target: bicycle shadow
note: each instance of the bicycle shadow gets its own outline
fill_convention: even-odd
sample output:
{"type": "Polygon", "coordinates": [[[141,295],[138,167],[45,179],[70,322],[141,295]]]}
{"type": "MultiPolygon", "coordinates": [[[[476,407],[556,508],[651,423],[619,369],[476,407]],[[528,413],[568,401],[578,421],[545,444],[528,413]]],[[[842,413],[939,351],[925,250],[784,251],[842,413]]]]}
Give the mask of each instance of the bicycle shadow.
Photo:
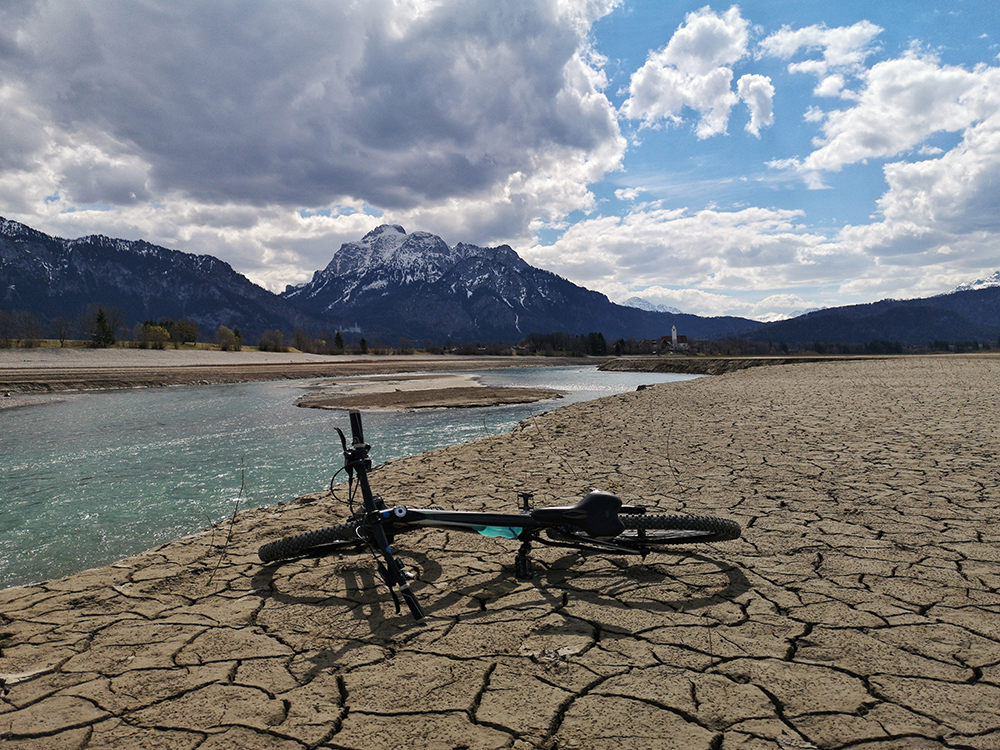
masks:
{"type": "Polygon", "coordinates": [[[535,577],[524,582],[515,578],[513,564],[501,564],[494,574],[474,574],[454,555],[451,566],[444,550],[415,551],[397,548],[397,553],[418,576],[412,585],[429,619],[423,626],[415,624],[404,606],[398,615],[385,607],[391,599],[369,556],[339,557],[325,571],[321,561],[302,571],[331,580],[333,594],[299,593],[292,589],[305,583],[296,572],[281,582],[286,589],[279,589],[276,573],[289,562],[269,564],[253,577],[253,591],[262,597],[284,604],[333,609],[298,650],[308,667],[299,678],[307,682],[326,672],[338,673],[352,658],[352,653],[373,645],[391,655],[403,643],[417,644],[428,635],[434,641],[448,636],[457,625],[493,624],[503,628],[522,612],[535,624],[552,614],[572,615],[575,602],[588,605],[587,622],[595,609],[609,609],[606,625],[621,638],[627,635],[611,623],[621,608],[642,608],[653,615],[689,612],[733,601],[752,588],[739,567],[703,554],[677,550],[658,553],[658,561],[626,563],[620,558],[592,557],[588,566],[580,568],[587,556],[572,552],[550,561],[535,559],[535,577]],[[698,572],[697,579],[713,578],[719,582],[692,588],[663,558],[712,569],[711,573],[698,572]],[[625,605],[619,598],[625,590],[639,586],[646,595],[625,605]],[[537,598],[516,601],[517,595],[531,590],[537,598]],[[662,599],[655,599],[657,592],[673,591],[662,599]],[[453,575],[452,567],[464,572],[453,575]],[[343,623],[346,616],[353,624],[343,623]]]}
{"type": "Polygon", "coordinates": [[[503,608],[503,599],[523,588],[534,588],[543,601],[554,610],[565,608],[575,602],[582,602],[599,607],[620,608],[629,595],[643,592],[642,596],[634,596],[628,605],[659,613],[688,612],[731,601],[750,590],[749,581],[738,567],[706,555],[692,552],[671,551],[658,553],[658,561],[648,563],[623,563],[620,558],[596,558],[574,552],[566,554],[552,561],[534,560],[534,578],[525,581],[515,579],[513,565],[506,565],[492,578],[444,591],[434,585],[436,579],[424,569],[418,579],[427,587],[415,588],[419,594],[428,588],[439,593],[436,597],[423,596],[426,614],[446,613],[464,600],[473,600],[479,603],[482,612],[495,611],[496,604],[503,608]],[[661,558],[668,557],[713,567],[712,577],[721,576],[720,584],[710,584],[711,593],[699,592],[706,586],[694,586],[664,569],[668,564],[661,558]],[[592,563],[587,567],[580,567],[586,559],[592,563]],[[677,595],[677,588],[685,589],[684,595],[677,595]],[[672,590],[664,599],[657,597],[672,590]],[[600,559],[605,564],[594,564],[600,559]]]}
{"type": "MultiPolygon", "coordinates": [[[[440,558],[448,552],[437,548],[428,552],[396,548],[397,553],[417,575],[412,585],[433,627],[435,618],[448,623],[491,615],[504,608],[547,607],[555,612],[579,601],[598,608],[640,607],[657,614],[688,612],[732,601],[750,590],[750,582],[737,566],[704,554],[683,550],[658,551],[655,562],[628,562],[612,556],[588,556],[573,551],[550,561],[534,558],[534,577],[529,580],[516,580],[512,563],[501,565],[494,575],[473,572],[458,559],[454,564],[463,574],[446,573],[440,558]],[[515,604],[503,604],[509,596],[534,589],[539,600],[515,604]],[[692,564],[699,568],[694,574],[699,581],[709,578],[719,582],[691,584],[692,564]],[[472,581],[460,585],[459,580],[472,577],[472,581]],[[675,574],[679,562],[685,569],[675,574]],[[674,558],[673,566],[663,558],[674,558]]],[[[369,557],[355,556],[335,560],[326,573],[328,579],[341,579],[329,588],[338,594],[301,593],[279,589],[275,575],[287,561],[264,566],[253,578],[253,589],[258,595],[288,605],[345,608],[358,623],[366,623],[368,634],[399,636],[400,618],[410,617],[404,606],[400,614],[385,618],[384,603],[392,600],[369,557]]],[[[454,556],[471,555],[478,561],[482,558],[467,551],[454,556]]],[[[319,575],[322,565],[317,563],[311,571],[319,575]]],[[[299,575],[287,579],[289,585],[299,575]]]]}

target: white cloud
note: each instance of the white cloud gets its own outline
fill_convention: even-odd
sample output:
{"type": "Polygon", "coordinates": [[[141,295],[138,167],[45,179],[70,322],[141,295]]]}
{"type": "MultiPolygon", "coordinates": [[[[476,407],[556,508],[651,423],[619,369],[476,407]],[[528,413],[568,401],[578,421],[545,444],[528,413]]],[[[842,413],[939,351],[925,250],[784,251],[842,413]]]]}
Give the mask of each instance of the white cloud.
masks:
{"type": "Polygon", "coordinates": [[[629,293],[625,296],[637,296],[652,303],[675,308],[685,313],[709,317],[726,316],[737,316],[765,322],[786,319],[816,307],[795,294],[776,294],[770,295],[756,302],[748,301],[737,296],[695,289],[673,289],[660,286],[652,286],[641,291],[629,293]]]}
{"type": "Polygon", "coordinates": [[[619,200],[626,201],[633,201],[644,191],[639,188],[623,188],[615,190],[615,195],[619,200]]]}
{"type": "Polygon", "coordinates": [[[968,129],[961,143],[940,157],[911,163],[899,162],[886,165],[884,169],[889,189],[879,202],[879,206],[887,221],[913,223],[948,233],[1000,232],[1000,109],[990,118],[968,129]]]}
{"type": "MultiPolygon", "coordinates": [[[[601,217],[578,222],[551,246],[533,246],[525,255],[619,299],[638,294],[649,300],[700,314],[733,314],[760,319],[774,319],[813,307],[871,301],[875,298],[928,296],[995,267],[1000,227],[1000,69],[981,64],[971,69],[947,65],[913,47],[904,56],[865,66],[881,28],[865,21],[839,30],[816,26],[796,32],[788,28],[764,41],[762,52],[787,58],[820,50],[817,59],[791,60],[790,72],[809,72],[819,79],[813,95],[839,98],[843,106],[830,112],[810,106],[804,119],[821,127],[811,154],[771,159],[770,167],[798,173],[811,189],[831,189],[824,176],[847,165],[878,159],[897,159],[882,168],[888,188],[877,204],[880,219],[825,235],[806,228],[804,214],[760,208],[737,211],[666,211],[654,204],[636,206],[624,217],[601,217]],[[961,142],[945,151],[934,136],[958,133],[961,142]],[[807,295],[788,291],[812,286],[823,290],[807,295]]],[[[646,115],[680,120],[685,91],[667,86],[658,100],[648,89],[646,115]]],[[[683,70],[663,64],[665,52],[652,56],[636,82],[683,79],[683,70]]],[[[747,95],[762,79],[744,76],[747,95]]],[[[773,93],[761,98],[770,104],[773,93]]]]}
{"type": "MultiPolygon", "coordinates": [[[[892,288],[903,297],[938,291],[943,280],[962,279],[961,267],[974,274],[995,264],[997,239],[1000,234],[1000,198],[996,186],[1000,181],[1000,68],[980,64],[972,69],[941,64],[938,59],[911,50],[901,58],[881,61],[866,71],[855,71],[861,86],[847,107],[826,113],[811,108],[806,121],[821,123],[822,136],[815,140],[816,149],[806,156],[771,161],[771,168],[797,170],[811,187],[826,187],[822,175],[867,160],[898,158],[882,167],[888,189],[876,204],[882,218],[867,225],[845,227],[836,239],[836,245],[869,256],[871,265],[841,287],[846,295],[892,288]],[[960,134],[960,142],[947,151],[927,141],[942,132],[960,134]]],[[[843,53],[838,59],[857,65],[862,52],[852,57],[843,53]]],[[[791,42],[784,50],[796,50],[791,42]]]]}
{"type": "Polygon", "coordinates": [[[834,74],[824,77],[816,87],[814,91],[815,95],[821,97],[838,97],[844,95],[845,81],[844,75],[834,74]]]}
{"type": "MultiPolygon", "coordinates": [[[[646,62],[631,78],[628,98],[622,106],[622,113],[630,119],[641,120],[645,126],[654,126],[663,121],[673,124],[682,123],[685,106],[700,114],[695,133],[701,139],[726,132],[731,110],[739,99],[732,89],[733,71],[731,66],[747,55],[749,22],[742,18],[738,7],[734,6],[722,15],[715,14],[709,7],[689,13],[664,49],[650,54],[646,62]]],[[[752,117],[749,131],[758,134],[760,125],[771,125],[771,97],[774,91],[764,86],[761,76],[744,77],[747,81],[739,95],[751,108],[752,117]]]]}
{"type": "Polygon", "coordinates": [[[1000,105],[1000,68],[981,66],[971,71],[955,66],[944,66],[932,58],[923,58],[910,54],[903,58],[878,63],[864,75],[864,88],[853,106],[828,113],[822,126],[823,135],[818,148],[802,161],[802,169],[835,171],[846,165],[872,158],[893,157],[914,148],[937,132],[960,132],[995,113],[1000,105]]]}
{"type": "Polygon", "coordinates": [[[759,46],[759,55],[789,59],[803,50],[808,52],[819,51],[823,54],[821,58],[789,64],[789,72],[811,73],[821,79],[820,88],[833,85],[825,81],[831,72],[862,72],[865,59],[874,51],[874,40],[882,32],[882,28],[868,21],[861,21],[851,26],[828,28],[824,25],[814,25],[795,30],[787,26],[764,39],[759,46]]]}
{"type": "Polygon", "coordinates": [[[716,290],[765,290],[830,278],[831,268],[840,261],[822,249],[825,237],[811,233],[796,223],[802,213],[795,211],[755,208],[729,212],[705,210],[693,213],[683,209],[667,210],[650,206],[638,206],[624,216],[595,217],[574,224],[552,245],[535,245],[520,251],[525,259],[611,295],[621,296],[624,291],[666,284],[716,290]]]}
{"type": "Polygon", "coordinates": [[[740,97],[747,105],[752,116],[746,127],[747,131],[758,137],[760,133],[760,128],[772,125],[774,121],[773,114],[773,99],[775,91],[770,78],[759,75],[743,75],[738,82],[738,92],[740,97]]]}

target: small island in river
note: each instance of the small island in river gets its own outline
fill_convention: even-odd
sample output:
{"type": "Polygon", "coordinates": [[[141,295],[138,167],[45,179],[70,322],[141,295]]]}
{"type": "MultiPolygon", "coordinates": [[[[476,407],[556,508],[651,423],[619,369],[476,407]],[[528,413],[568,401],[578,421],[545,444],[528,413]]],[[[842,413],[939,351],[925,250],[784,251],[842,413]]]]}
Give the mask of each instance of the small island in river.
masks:
{"type": "Polygon", "coordinates": [[[438,408],[466,408],[529,403],[547,399],[561,398],[562,394],[556,390],[541,388],[506,387],[482,385],[473,375],[466,373],[443,373],[426,375],[403,375],[387,377],[353,378],[324,381],[311,387],[309,393],[297,399],[296,405],[302,407],[328,409],[366,409],[399,410],[438,408]]]}

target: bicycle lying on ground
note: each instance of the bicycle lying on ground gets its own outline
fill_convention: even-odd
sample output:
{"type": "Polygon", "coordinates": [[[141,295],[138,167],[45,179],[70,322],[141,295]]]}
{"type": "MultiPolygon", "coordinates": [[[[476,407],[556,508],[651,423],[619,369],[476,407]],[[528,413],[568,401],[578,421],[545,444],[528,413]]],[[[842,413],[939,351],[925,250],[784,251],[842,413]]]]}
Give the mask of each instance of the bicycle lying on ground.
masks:
{"type": "Polygon", "coordinates": [[[594,489],[573,506],[530,508],[531,494],[522,492],[520,514],[441,510],[434,508],[388,507],[380,496],[373,494],[367,477],[371,468],[370,447],[364,440],[361,413],[350,411],[352,440],[349,447],[343,430],[336,428],[342,443],[348,482],[348,495],[353,504],[355,475],[362,495],[362,506],[347,522],[289,537],[261,546],[258,555],[264,563],[304,557],[371,549],[379,573],[392,595],[397,614],[400,610],[399,595],[403,598],[414,618],[421,623],[426,617],[409,584],[410,575],[391,547],[397,534],[429,528],[465,531],[520,541],[514,564],[515,577],[522,579],[532,578],[531,548],[533,543],[582,551],[645,556],[662,546],[738,539],[742,528],[734,521],[701,516],[647,514],[644,506],[626,505],[614,494],[594,489]]]}

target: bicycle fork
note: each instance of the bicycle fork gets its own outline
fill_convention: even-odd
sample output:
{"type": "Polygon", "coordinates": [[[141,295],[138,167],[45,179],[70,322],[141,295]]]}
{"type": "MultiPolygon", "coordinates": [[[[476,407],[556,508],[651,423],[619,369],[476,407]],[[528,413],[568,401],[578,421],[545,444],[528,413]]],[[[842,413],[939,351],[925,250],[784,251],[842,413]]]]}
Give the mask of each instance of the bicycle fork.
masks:
{"type": "Polygon", "coordinates": [[[375,562],[380,575],[387,586],[392,596],[397,614],[401,611],[399,596],[403,598],[415,620],[419,623],[426,621],[426,616],[410,586],[406,576],[404,564],[392,551],[375,498],[371,490],[367,477],[367,468],[363,462],[359,462],[354,468],[360,485],[366,516],[366,526],[370,529],[372,540],[376,548],[375,562]]]}

